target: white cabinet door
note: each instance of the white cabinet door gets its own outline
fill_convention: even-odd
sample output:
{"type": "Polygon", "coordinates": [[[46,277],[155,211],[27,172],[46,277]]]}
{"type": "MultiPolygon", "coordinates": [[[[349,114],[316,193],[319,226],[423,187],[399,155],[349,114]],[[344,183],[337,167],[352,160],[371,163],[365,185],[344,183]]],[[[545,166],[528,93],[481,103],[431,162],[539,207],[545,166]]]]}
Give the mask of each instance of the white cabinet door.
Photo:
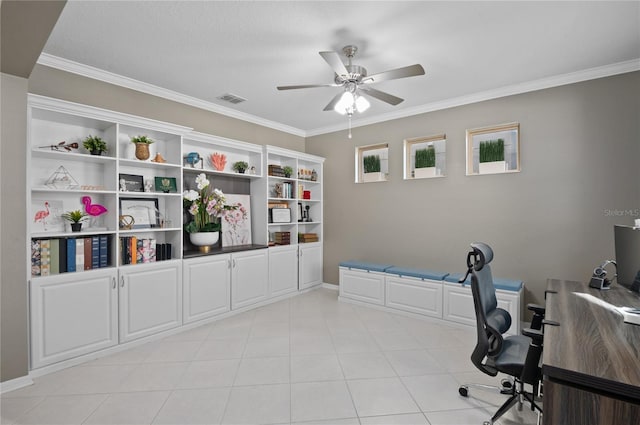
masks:
{"type": "Polygon", "coordinates": [[[297,291],[298,281],[298,248],[294,245],[270,248],[269,251],[269,292],[271,297],[277,296],[297,291]]]}
{"type": "Polygon", "coordinates": [[[31,282],[30,307],[31,333],[31,365],[33,369],[112,346],[118,344],[117,319],[118,306],[117,302],[116,269],[107,269],[88,272],[70,273],[34,279],[31,282]]]}
{"type": "Polygon", "coordinates": [[[323,262],[322,243],[314,243],[312,244],[303,244],[299,246],[299,289],[302,290],[322,283],[323,277],[323,262]]]}
{"type": "Polygon", "coordinates": [[[124,267],[120,271],[119,283],[120,319],[119,327],[120,331],[120,342],[125,342],[153,334],[162,331],[180,326],[182,317],[182,285],[181,260],[167,261],[124,267]]]}
{"type": "Polygon", "coordinates": [[[231,257],[232,263],[231,308],[235,309],[250,305],[267,299],[268,295],[268,249],[259,249],[243,252],[233,253],[231,257]]]}
{"type": "Polygon", "coordinates": [[[231,256],[227,254],[188,259],[183,261],[183,323],[190,323],[230,311],[230,277],[231,256]]]}
{"type": "Polygon", "coordinates": [[[386,294],[385,301],[386,306],[414,313],[440,318],[442,318],[443,285],[442,281],[421,280],[416,278],[387,275],[385,279],[386,294]]]}

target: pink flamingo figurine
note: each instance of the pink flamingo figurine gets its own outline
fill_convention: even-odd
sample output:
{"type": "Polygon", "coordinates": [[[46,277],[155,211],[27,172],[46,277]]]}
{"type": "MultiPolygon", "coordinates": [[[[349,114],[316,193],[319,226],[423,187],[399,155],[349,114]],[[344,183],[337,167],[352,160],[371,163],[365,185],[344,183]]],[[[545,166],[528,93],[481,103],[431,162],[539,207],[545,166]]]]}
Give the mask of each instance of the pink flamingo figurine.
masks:
{"type": "Polygon", "coordinates": [[[50,215],[49,207],[49,203],[45,200],[44,207],[45,205],[45,210],[41,210],[36,212],[34,219],[34,222],[41,222],[45,223],[45,219],[50,215]]]}
{"type": "Polygon", "coordinates": [[[99,204],[91,204],[91,198],[88,196],[83,196],[82,199],[82,203],[84,204],[86,213],[90,215],[91,216],[96,217],[107,212],[107,209],[103,206],[99,204]]]}

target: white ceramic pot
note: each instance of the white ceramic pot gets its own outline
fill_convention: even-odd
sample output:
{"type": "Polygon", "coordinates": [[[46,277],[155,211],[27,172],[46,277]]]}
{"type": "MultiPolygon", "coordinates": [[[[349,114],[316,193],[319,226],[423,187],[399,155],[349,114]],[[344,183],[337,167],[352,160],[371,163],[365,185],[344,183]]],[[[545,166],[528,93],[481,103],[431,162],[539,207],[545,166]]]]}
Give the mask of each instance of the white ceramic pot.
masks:
{"type": "Polygon", "coordinates": [[[192,244],[198,246],[200,250],[204,252],[208,252],[211,246],[217,243],[219,239],[219,232],[198,232],[194,233],[189,233],[189,237],[192,244]]]}
{"type": "Polygon", "coordinates": [[[507,170],[506,165],[506,161],[497,161],[493,162],[479,163],[479,174],[490,174],[503,173],[507,170]]]}
{"type": "Polygon", "coordinates": [[[436,171],[436,167],[427,167],[425,168],[416,168],[414,171],[414,178],[427,178],[436,177],[437,175],[436,171]]]}

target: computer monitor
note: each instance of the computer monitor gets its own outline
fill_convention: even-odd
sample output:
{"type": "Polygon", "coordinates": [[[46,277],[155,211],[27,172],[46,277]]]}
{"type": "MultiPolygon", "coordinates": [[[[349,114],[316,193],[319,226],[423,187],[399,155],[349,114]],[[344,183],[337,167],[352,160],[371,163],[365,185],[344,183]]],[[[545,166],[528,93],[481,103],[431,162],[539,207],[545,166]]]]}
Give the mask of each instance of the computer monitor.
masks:
{"type": "Polygon", "coordinates": [[[640,228],[635,228],[630,226],[616,225],[614,227],[615,250],[617,269],[617,279],[618,283],[634,291],[640,292],[640,228]]]}

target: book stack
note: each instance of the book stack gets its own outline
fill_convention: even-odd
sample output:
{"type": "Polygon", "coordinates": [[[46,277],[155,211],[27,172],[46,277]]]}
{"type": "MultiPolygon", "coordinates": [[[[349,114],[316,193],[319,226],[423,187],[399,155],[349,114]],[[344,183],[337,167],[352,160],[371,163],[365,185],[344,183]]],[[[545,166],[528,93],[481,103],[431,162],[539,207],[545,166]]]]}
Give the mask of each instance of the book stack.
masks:
{"type": "Polygon", "coordinates": [[[299,242],[301,243],[318,242],[319,238],[317,234],[315,233],[299,233],[299,242]]]}
{"type": "Polygon", "coordinates": [[[285,175],[283,167],[279,165],[275,165],[272,164],[268,165],[268,175],[272,176],[281,177],[285,177],[285,175]]]}
{"type": "Polygon", "coordinates": [[[99,235],[83,238],[31,239],[31,276],[45,276],[108,267],[110,263],[110,239],[108,235],[99,235]]]}
{"type": "Polygon", "coordinates": [[[275,232],[274,239],[275,244],[278,245],[289,245],[290,243],[290,232],[286,231],[288,232],[275,232]]]}
{"type": "Polygon", "coordinates": [[[144,239],[133,236],[129,237],[120,237],[120,265],[140,264],[167,260],[171,259],[171,250],[172,248],[170,243],[157,243],[155,239],[144,239]]]}

